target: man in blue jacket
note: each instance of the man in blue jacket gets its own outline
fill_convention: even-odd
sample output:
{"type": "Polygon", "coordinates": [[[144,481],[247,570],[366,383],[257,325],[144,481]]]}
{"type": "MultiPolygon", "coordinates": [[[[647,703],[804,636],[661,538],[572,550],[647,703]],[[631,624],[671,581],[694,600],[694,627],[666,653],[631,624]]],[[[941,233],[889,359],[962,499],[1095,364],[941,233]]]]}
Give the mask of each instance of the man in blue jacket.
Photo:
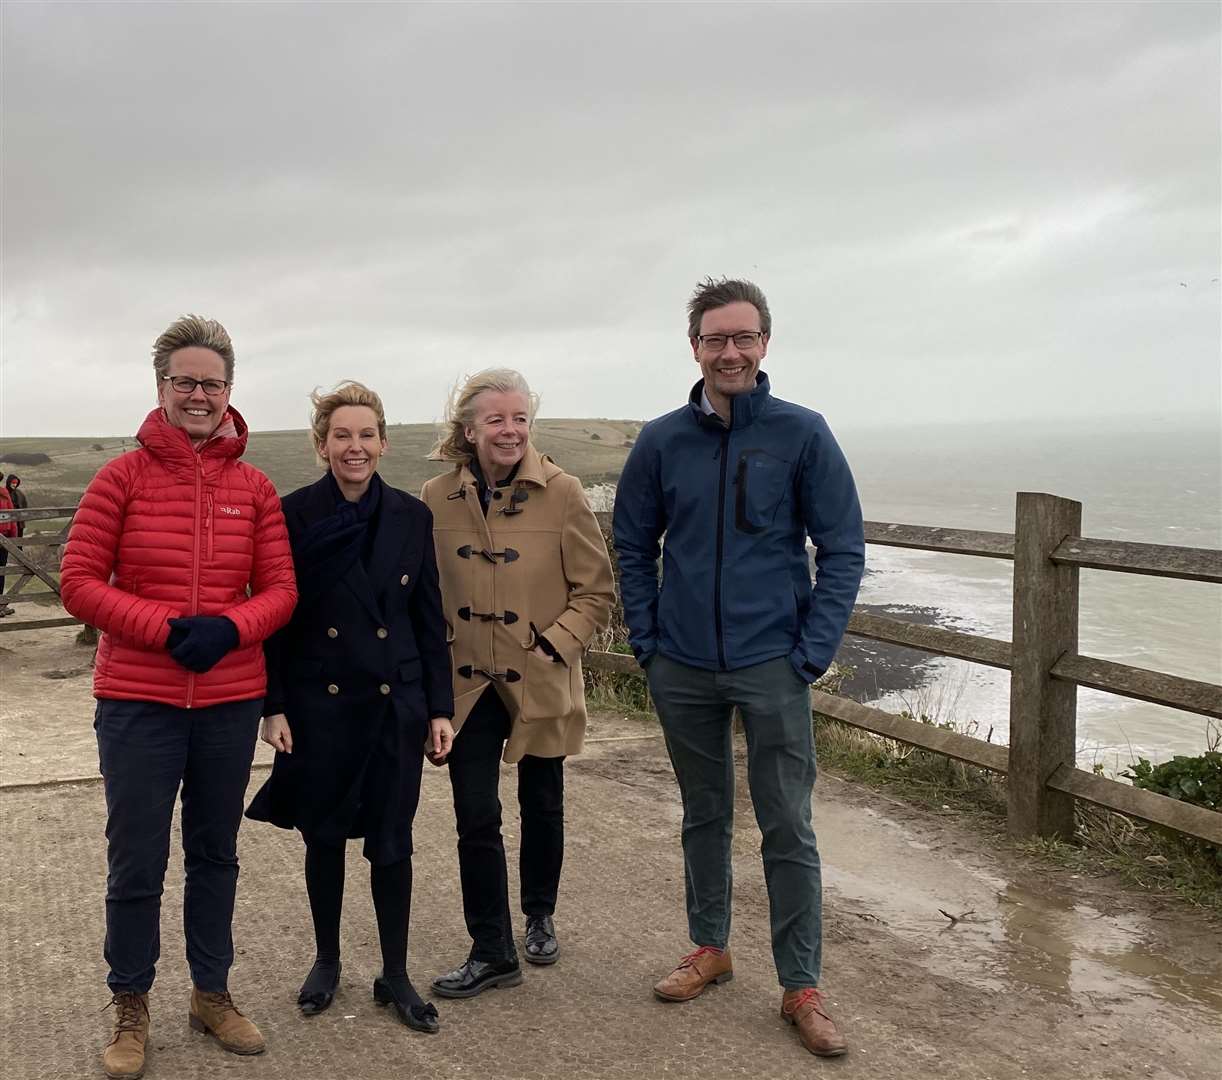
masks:
{"type": "Polygon", "coordinates": [[[767,375],[759,369],[770,342],[771,320],[764,292],[748,281],[707,278],[688,302],[690,344],[703,376],[683,407],[647,423],[631,452],[618,485],[614,521],[623,603],[633,651],[646,673],[682,796],[687,913],[694,950],[653,989],[662,1001],[688,1001],[733,975],[729,948],[734,780],[731,714],[738,706],[746,734],[750,792],[763,838],[762,852],[770,905],[773,954],[783,992],[782,1013],[811,1053],[835,1057],[847,1049],[819,991],[822,931],[820,858],[811,822],[811,794],[817,772],[808,687],[829,668],[853,608],[864,566],[863,520],[852,474],[822,415],[772,396],[767,375]],[[815,548],[816,580],[812,587],[806,545],[808,535],[815,548]],[[663,535],[661,584],[657,564],[663,535]]]}

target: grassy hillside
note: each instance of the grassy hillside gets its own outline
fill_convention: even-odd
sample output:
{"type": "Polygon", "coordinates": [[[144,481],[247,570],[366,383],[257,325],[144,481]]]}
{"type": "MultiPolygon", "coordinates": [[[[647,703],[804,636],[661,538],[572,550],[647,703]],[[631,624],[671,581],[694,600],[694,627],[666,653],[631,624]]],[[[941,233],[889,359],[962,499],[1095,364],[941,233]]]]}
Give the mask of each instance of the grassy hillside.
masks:
{"type": "MultiPolygon", "coordinates": [[[[0,471],[17,473],[32,506],[65,505],[75,503],[94,474],[106,461],[137,446],[133,438],[17,438],[0,440],[0,471]],[[41,464],[17,464],[4,460],[10,454],[45,454],[51,461],[41,464]]],[[[588,484],[616,481],[632,441],[642,425],[636,421],[573,419],[550,419],[537,421],[533,438],[539,449],[588,484]]],[[[321,472],[314,459],[307,433],[303,430],[252,433],[245,459],[266,472],[282,494],[316,480],[321,472]]],[[[432,424],[392,426],[387,433],[391,449],[380,467],[384,479],[393,485],[416,494],[425,480],[443,469],[425,458],[437,435],[432,424]]]]}

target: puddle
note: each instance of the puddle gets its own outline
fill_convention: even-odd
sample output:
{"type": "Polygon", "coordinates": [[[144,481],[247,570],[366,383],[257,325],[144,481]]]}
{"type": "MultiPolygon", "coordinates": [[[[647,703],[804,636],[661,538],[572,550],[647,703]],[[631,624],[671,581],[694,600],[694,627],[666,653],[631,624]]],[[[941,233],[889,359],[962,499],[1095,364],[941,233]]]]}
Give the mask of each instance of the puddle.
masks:
{"type": "MultiPolygon", "coordinates": [[[[1222,980],[1207,971],[1190,971],[1165,956],[1166,947],[1157,940],[1164,931],[1131,917],[1107,916],[1095,908],[1054,895],[1035,893],[1011,882],[997,896],[999,930],[991,939],[1014,947],[1004,966],[1006,976],[1057,992],[1098,997],[1120,994],[1160,998],[1181,1004],[1202,1006],[1222,1016],[1222,980]]],[[[1217,956],[1203,959],[1203,967],[1217,963],[1217,956]]]]}
{"type": "Polygon", "coordinates": [[[880,919],[890,931],[922,948],[931,969],[997,991],[1027,990],[1073,999],[1118,1012],[1148,1010],[1153,999],[1208,1012],[1211,1022],[1222,1020],[1222,954],[1218,935],[1200,920],[1107,915],[1064,890],[1053,887],[1036,889],[995,876],[941,849],[939,844],[912,836],[904,824],[874,812],[822,802],[819,807],[825,884],[832,892],[826,903],[867,923],[880,919]]]}

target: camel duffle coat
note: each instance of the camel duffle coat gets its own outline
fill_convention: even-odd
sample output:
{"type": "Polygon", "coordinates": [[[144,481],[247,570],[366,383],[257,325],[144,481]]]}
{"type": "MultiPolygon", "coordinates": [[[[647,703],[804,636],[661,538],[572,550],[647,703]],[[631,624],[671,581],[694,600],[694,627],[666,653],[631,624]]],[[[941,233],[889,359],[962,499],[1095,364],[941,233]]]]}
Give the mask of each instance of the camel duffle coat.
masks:
{"type": "Polygon", "coordinates": [[[511,485],[493,489],[491,504],[485,517],[474,473],[464,464],[425,483],[421,497],[433,513],[437,560],[454,676],[454,729],[461,739],[461,726],[486,687],[494,683],[513,724],[502,757],[511,764],[525,756],[556,757],[580,753],[587,720],[581,656],[595,634],[608,625],[615,584],[605,542],[580,482],[528,445],[511,485]],[[540,636],[562,660],[542,659],[532,650],[540,636]]]}

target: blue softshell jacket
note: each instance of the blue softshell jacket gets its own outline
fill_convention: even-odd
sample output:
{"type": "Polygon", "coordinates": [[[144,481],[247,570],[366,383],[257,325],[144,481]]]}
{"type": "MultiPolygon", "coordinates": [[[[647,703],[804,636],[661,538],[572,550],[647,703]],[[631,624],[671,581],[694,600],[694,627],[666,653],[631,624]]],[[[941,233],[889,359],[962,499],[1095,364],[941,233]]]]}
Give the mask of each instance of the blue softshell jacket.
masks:
{"type": "Polygon", "coordinates": [[[646,424],[629,455],[617,488],[613,528],[621,575],[621,594],[633,652],[644,666],[657,653],[684,664],[713,671],[736,670],[786,655],[800,677],[812,682],[829,667],[848,623],[864,569],[863,520],[855,484],[846,460],[821,414],[771,396],[767,375],[759,373],[755,391],[734,397],[731,425],[701,411],[703,380],[696,384],[686,405],[646,424]],[[812,585],[805,543],[807,535],[816,548],[816,583],[812,585]]]}

